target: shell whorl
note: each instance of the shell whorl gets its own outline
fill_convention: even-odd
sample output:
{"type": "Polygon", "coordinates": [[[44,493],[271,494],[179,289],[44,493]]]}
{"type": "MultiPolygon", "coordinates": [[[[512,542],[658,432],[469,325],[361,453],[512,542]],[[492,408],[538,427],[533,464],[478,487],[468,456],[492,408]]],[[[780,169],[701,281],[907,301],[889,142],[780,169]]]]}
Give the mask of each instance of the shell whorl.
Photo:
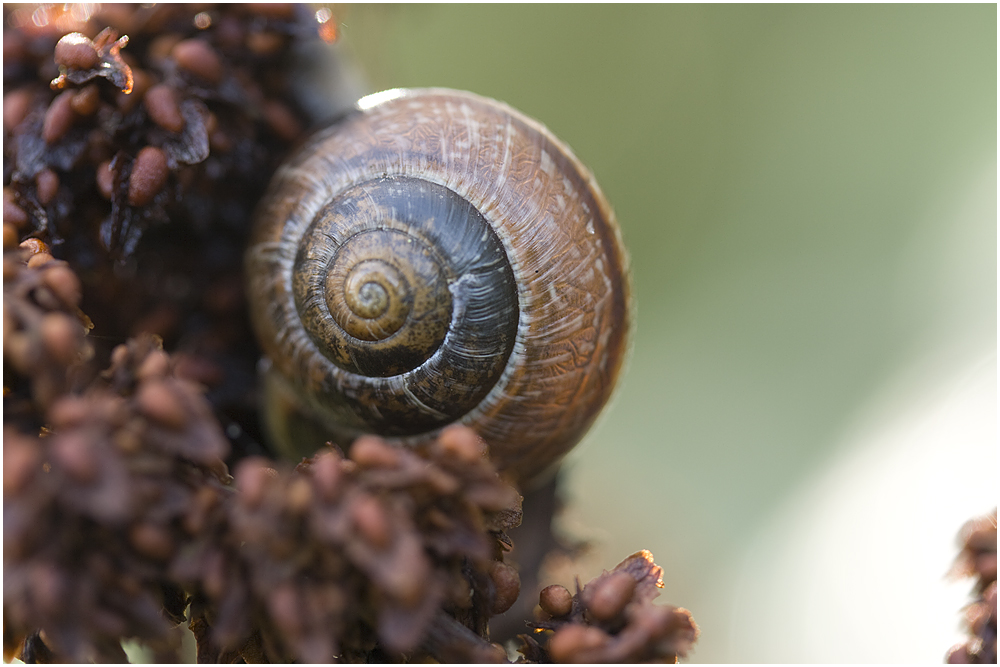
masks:
{"type": "Polygon", "coordinates": [[[277,173],[258,211],[247,261],[251,314],[264,351],[309,409],[322,418],[340,441],[370,431],[406,443],[424,439],[452,422],[469,424],[488,442],[497,465],[524,479],[544,470],[580,439],[610,395],[626,353],[629,330],[629,283],[627,263],[614,215],[587,169],[543,126],[505,105],[469,93],[434,89],[393,91],[361,100],[359,112],[317,134],[277,173]]]}

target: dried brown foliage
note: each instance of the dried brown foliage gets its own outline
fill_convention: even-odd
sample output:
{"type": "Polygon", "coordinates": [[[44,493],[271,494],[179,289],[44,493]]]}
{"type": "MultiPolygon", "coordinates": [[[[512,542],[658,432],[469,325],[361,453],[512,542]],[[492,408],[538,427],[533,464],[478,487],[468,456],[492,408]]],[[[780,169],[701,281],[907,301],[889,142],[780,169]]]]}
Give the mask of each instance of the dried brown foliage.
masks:
{"type": "Polygon", "coordinates": [[[995,509],[992,514],[971,520],[963,528],[959,537],[962,548],[953,568],[953,575],[975,578],[974,591],[976,599],[965,608],[965,621],[970,635],[969,640],[950,649],[947,658],[948,663],[996,664],[997,660],[997,514],[995,509]]]}
{"type": "Polygon", "coordinates": [[[642,550],[624,560],[610,572],[606,571],[574,594],[558,584],[541,590],[536,622],[528,624],[537,631],[535,635],[521,635],[523,645],[520,650],[527,662],[602,663],[675,662],[689,652],[699,633],[689,611],[679,608],[652,604],[662,588],[662,569],[654,563],[652,554],[642,550]]]}
{"type": "MultiPolygon", "coordinates": [[[[198,661],[506,661],[505,649],[489,642],[489,619],[511,607],[521,589],[518,571],[504,559],[511,544],[506,532],[520,521],[520,495],[496,474],[483,443],[466,428],[447,429],[436,442],[412,451],[396,450],[375,437],[358,440],[346,455],[328,447],[295,467],[267,460],[258,433],[257,346],[249,330],[243,293],[242,254],[252,209],[281,158],[312,122],[295,100],[296,46],[307,40],[335,37],[331,22],[317,25],[312,8],[288,5],[102,5],[4,6],[4,655],[32,662],[125,660],[121,640],[139,638],[158,660],[179,660],[180,625],[188,624],[198,641],[198,661]]],[[[526,660],[661,660],[685,653],[696,632],[685,611],[649,605],[660,571],[647,556],[635,556],[570,598],[570,610],[538,622],[548,642],[527,641],[526,660]]]]}

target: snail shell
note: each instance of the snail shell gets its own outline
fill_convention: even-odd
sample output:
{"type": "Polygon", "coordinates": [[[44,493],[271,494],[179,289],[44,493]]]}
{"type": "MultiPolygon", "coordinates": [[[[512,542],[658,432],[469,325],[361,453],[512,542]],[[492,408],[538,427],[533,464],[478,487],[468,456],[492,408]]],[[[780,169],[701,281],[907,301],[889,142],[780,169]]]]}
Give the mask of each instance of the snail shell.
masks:
{"type": "Polygon", "coordinates": [[[630,285],[626,258],[614,214],[590,173],[544,126],[503,104],[465,92],[429,89],[386,91],[359,101],[359,112],[315,135],[278,171],[259,208],[247,257],[251,316],[265,353],[305,410],[323,422],[334,441],[346,443],[361,433],[375,433],[404,445],[426,440],[451,423],[468,424],[485,439],[498,466],[524,481],[549,468],[584,435],[611,394],[627,352],[630,324],[630,285]]]}

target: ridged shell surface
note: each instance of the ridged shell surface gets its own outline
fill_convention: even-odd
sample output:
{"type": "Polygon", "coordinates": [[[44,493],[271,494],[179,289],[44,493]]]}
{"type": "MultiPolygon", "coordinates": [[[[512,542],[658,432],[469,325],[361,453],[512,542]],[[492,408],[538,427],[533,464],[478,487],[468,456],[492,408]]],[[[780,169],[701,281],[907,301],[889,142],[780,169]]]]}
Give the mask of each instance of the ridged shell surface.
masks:
{"type": "Polygon", "coordinates": [[[358,112],[317,134],[279,170],[258,211],[247,260],[251,312],[258,337],[274,367],[294,389],[304,407],[329,426],[333,440],[347,441],[361,433],[377,433],[403,445],[431,437],[450,422],[470,425],[485,439],[498,466],[525,480],[547,469],[582,437],[612,393],[628,348],[630,321],[628,266],[614,214],[587,169],[544,126],[499,102],[463,92],[427,89],[389,91],[361,100],[358,112]]]}

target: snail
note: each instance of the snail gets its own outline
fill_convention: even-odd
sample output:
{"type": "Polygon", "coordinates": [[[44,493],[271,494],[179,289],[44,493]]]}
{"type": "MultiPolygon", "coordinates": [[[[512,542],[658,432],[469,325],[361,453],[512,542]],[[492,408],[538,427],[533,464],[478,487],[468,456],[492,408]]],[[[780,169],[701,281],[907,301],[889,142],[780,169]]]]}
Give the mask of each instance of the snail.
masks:
{"type": "Polygon", "coordinates": [[[246,259],[251,317],[277,389],[271,392],[323,426],[330,441],[346,444],[362,433],[374,433],[402,446],[429,439],[453,422],[471,426],[489,445],[494,463],[520,481],[539,477],[581,439],[611,395],[628,350],[631,318],[629,264],[613,212],[592,176],[567,147],[538,122],[503,104],[474,94],[443,89],[395,89],[361,99],[354,114],[316,134],[278,170],[257,211],[246,259]]]}

